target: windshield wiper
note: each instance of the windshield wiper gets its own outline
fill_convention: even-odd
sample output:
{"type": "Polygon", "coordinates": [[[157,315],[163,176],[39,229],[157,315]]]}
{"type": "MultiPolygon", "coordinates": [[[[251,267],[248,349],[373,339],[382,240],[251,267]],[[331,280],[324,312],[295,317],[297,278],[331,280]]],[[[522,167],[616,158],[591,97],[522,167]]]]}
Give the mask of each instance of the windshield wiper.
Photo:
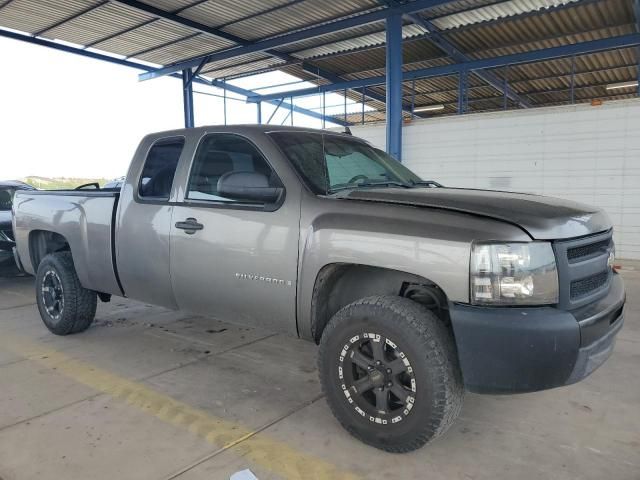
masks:
{"type": "Polygon", "coordinates": [[[374,181],[376,182],[367,181],[361,182],[356,185],[356,187],[361,187],[382,186],[399,186],[410,189],[411,185],[400,181],[390,180],[383,180],[381,181],[374,181]]]}
{"type": "Polygon", "coordinates": [[[437,182],[432,180],[428,180],[418,181],[410,180],[410,183],[412,187],[424,186],[433,188],[436,187],[442,188],[444,186],[443,185],[437,182]]]}
{"type": "Polygon", "coordinates": [[[403,182],[392,180],[385,180],[381,181],[377,181],[373,182],[368,181],[362,182],[355,184],[347,185],[335,188],[329,190],[329,194],[335,193],[339,191],[350,189],[355,189],[365,187],[373,187],[396,186],[406,188],[412,188],[412,185],[403,182]]]}

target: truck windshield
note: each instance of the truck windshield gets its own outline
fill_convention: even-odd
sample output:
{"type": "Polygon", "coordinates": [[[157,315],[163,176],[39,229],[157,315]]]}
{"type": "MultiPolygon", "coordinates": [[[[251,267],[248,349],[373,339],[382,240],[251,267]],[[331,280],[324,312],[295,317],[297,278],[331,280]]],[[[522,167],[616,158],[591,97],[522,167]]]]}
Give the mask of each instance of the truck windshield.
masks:
{"type": "Polygon", "coordinates": [[[415,174],[384,152],[375,148],[361,140],[340,135],[302,132],[272,132],[269,134],[313,191],[317,194],[330,194],[340,190],[364,187],[401,188],[410,188],[417,185],[426,186],[424,182],[415,174]]]}

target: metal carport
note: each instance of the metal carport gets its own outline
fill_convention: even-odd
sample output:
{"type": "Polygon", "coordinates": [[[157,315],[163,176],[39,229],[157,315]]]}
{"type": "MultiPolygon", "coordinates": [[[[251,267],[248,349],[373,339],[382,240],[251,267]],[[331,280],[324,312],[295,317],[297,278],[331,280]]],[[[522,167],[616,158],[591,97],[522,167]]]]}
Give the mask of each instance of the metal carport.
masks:
{"type": "Polygon", "coordinates": [[[387,150],[400,160],[402,156],[402,124],[414,118],[447,114],[525,108],[591,101],[597,98],[630,98],[638,95],[640,28],[640,0],[415,0],[411,1],[381,0],[318,1],[312,0],[249,0],[239,4],[231,0],[165,0],[147,3],[137,0],[5,0],[0,3],[0,35],[142,70],[141,81],[168,75],[182,78],[186,127],[193,126],[193,82],[211,85],[243,96],[257,105],[257,122],[263,122],[260,105],[265,102],[306,115],[344,125],[387,120],[387,150]],[[278,69],[316,86],[262,94],[233,85],[236,79],[278,69]],[[295,105],[295,98],[339,91],[345,98],[344,114],[328,116],[324,107],[314,110],[295,105]],[[347,111],[346,99],[363,103],[361,112],[347,111]]]}

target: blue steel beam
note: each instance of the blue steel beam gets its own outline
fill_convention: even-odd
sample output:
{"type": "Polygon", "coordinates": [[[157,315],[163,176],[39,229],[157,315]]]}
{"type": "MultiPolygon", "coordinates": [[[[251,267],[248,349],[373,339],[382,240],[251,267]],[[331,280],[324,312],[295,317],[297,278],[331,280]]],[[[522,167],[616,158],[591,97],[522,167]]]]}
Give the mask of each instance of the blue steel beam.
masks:
{"type": "MultiPolygon", "coordinates": [[[[533,16],[537,16],[588,4],[603,1],[601,0],[580,0],[579,2],[557,5],[548,7],[543,10],[528,11],[508,17],[508,21],[512,21],[533,16]]],[[[370,46],[356,48],[346,51],[340,51],[326,54],[313,58],[322,60],[338,56],[351,54],[357,52],[380,48],[380,45],[368,45],[370,46]]],[[[254,75],[271,71],[290,65],[288,62],[283,64],[270,67],[264,67],[247,71],[234,75],[233,79],[254,75]]],[[[506,21],[504,17],[484,21],[480,24],[484,27],[506,21]]],[[[478,27],[478,23],[474,24],[463,25],[450,30],[456,32],[478,27]]],[[[427,38],[428,34],[424,34],[405,39],[405,43],[415,42],[427,38]]],[[[335,43],[335,39],[322,42],[314,43],[314,47],[321,47],[335,43]]],[[[354,40],[362,37],[361,32],[344,38],[342,40],[354,40]]],[[[463,13],[481,8],[477,5],[468,7],[456,13],[463,13]]],[[[449,16],[450,14],[442,14],[431,19],[433,21],[449,16]]],[[[384,28],[369,33],[371,34],[384,32],[384,28]]],[[[495,0],[493,4],[504,3],[504,0],[495,0]]],[[[290,55],[296,55],[300,51],[290,51],[290,55]]],[[[253,62],[245,62],[245,65],[253,62]]],[[[489,6],[489,4],[483,6],[489,6]]]]}
{"type": "MultiPolygon", "coordinates": [[[[484,27],[500,22],[511,21],[538,15],[545,14],[597,2],[601,2],[603,0],[581,0],[576,3],[561,4],[545,8],[543,11],[538,10],[521,13],[506,18],[502,17],[495,19],[483,21],[481,25],[484,27]]],[[[366,50],[380,48],[380,44],[371,46],[363,47],[351,49],[347,52],[341,51],[322,55],[315,58],[324,60],[324,59],[366,50]]],[[[291,65],[286,63],[278,66],[260,68],[244,72],[233,77],[233,79],[262,73],[291,65]]],[[[321,47],[334,44],[336,39],[324,40],[318,38],[319,42],[314,42],[314,47],[321,47]]],[[[472,23],[468,25],[462,25],[452,30],[457,32],[479,27],[477,23],[472,23]]],[[[405,43],[413,42],[425,39],[429,34],[425,34],[405,39],[405,43]]],[[[357,33],[343,38],[344,41],[358,39],[362,37],[362,33],[357,33]]],[[[456,13],[463,13],[480,8],[478,5],[471,5],[456,13]]],[[[452,14],[442,14],[432,18],[431,22],[451,15],[452,14]]],[[[230,68],[256,62],[252,62],[238,63],[234,63],[230,68]]],[[[381,33],[384,32],[384,28],[370,32],[369,34],[381,33]]],[[[288,53],[294,56],[301,51],[292,51],[288,53]]],[[[497,0],[493,3],[503,3],[505,0],[497,0]]]]}
{"type": "MultiPolygon", "coordinates": [[[[197,32],[177,39],[136,52],[128,56],[128,58],[134,58],[141,55],[164,48],[168,46],[188,40],[201,34],[205,34],[227,40],[242,46],[248,46],[253,43],[235,35],[224,31],[219,27],[212,27],[189,19],[178,14],[181,10],[177,12],[170,12],[136,0],[111,0],[117,3],[119,3],[164,20],[196,30],[197,32]]],[[[310,71],[319,76],[331,82],[343,81],[343,78],[333,73],[309,63],[303,61],[283,52],[272,49],[269,49],[264,51],[271,56],[289,63],[302,63],[303,69],[310,71]]],[[[298,3],[295,1],[287,4],[269,8],[265,12],[273,11],[298,3]]],[[[199,70],[208,62],[203,58],[198,65],[199,70]]],[[[384,102],[384,98],[373,98],[384,102]]]]}
{"type": "MultiPolygon", "coordinates": [[[[616,49],[632,47],[640,44],[640,33],[625,35],[561,46],[489,58],[474,60],[462,63],[417,69],[403,72],[403,81],[408,81],[416,79],[452,75],[457,74],[463,70],[474,70],[494,68],[509,65],[535,62],[616,49]]],[[[264,95],[258,95],[248,98],[249,101],[265,101],[283,97],[299,97],[340,90],[362,88],[363,86],[382,85],[387,81],[385,75],[352,80],[309,88],[264,95]]]]}
{"type": "MultiPolygon", "coordinates": [[[[33,37],[29,35],[0,29],[0,36],[57,50],[111,63],[144,71],[149,71],[154,70],[154,67],[129,60],[122,59],[72,46],[55,42],[40,38],[33,37]]],[[[226,84],[215,80],[211,82],[195,76],[192,81],[200,84],[211,85],[221,88],[225,88],[230,91],[237,93],[246,97],[256,95],[256,93],[230,84],[226,84]]],[[[324,120],[323,116],[319,113],[299,107],[294,107],[296,112],[318,119],[324,120]]],[[[338,120],[330,120],[332,122],[343,126],[350,125],[338,120]]],[[[175,78],[183,78],[179,72],[169,75],[175,78]]],[[[278,101],[266,101],[269,103],[276,105],[278,101]]],[[[289,107],[289,103],[283,103],[283,106],[289,107]]]]}
{"type": "Polygon", "coordinates": [[[195,124],[194,119],[193,85],[193,72],[189,69],[182,72],[183,98],[183,102],[184,118],[185,128],[193,128],[195,124]]]}
{"type": "Polygon", "coordinates": [[[468,102],[468,71],[464,70],[459,73],[459,81],[458,104],[458,114],[463,114],[467,110],[468,102]]]}
{"type": "MultiPolygon", "coordinates": [[[[556,80],[566,78],[570,84],[572,74],[571,69],[567,72],[563,71],[552,75],[542,75],[524,78],[512,79],[511,84],[527,82],[532,82],[550,80],[556,80]]],[[[620,64],[616,66],[601,68],[582,70],[575,70],[575,76],[578,77],[584,75],[589,74],[627,70],[630,68],[636,68],[637,64],[636,62],[632,63],[620,64]]],[[[443,94],[457,94],[458,90],[457,86],[454,88],[447,88],[425,91],[416,95],[418,96],[429,96],[443,94]]],[[[469,86],[467,90],[478,90],[486,88],[487,86],[483,84],[481,85],[469,86]]],[[[531,95],[531,91],[527,91],[527,95],[531,95]]],[[[611,82],[606,83],[610,84],[611,82]]]]}
{"type": "MultiPolygon", "coordinates": [[[[160,20],[160,17],[155,17],[114,33],[98,39],[88,44],[84,45],[85,49],[92,47],[96,45],[133,31],[160,20]]],[[[210,0],[197,0],[197,1],[177,9],[169,12],[175,15],[189,9],[206,2],[210,0]]]]}
{"type": "MultiPolygon", "coordinates": [[[[311,74],[315,74],[333,83],[341,82],[346,80],[344,78],[338,75],[319,68],[319,67],[303,61],[302,66],[303,70],[311,74]]],[[[369,91],[366,95],[370,99],[386,103],[386,99],[385,95],[381,95],[374,92],[369,91]]],[[[402,108],[405,111],[412,113],[411,109],[403,104],[402,108]]]]}
{"type": "MultiPolygon", "coordinates": [[[[192,38],[198,34],[206,34],[227,40],[242,46],[248,46],[254,43],[222,30],[218,27],[212,27],[189,19],[179,15],[175,12],[169,12],[149,4],[141,2],[137,0],[111,0],[117,3],[119,3],[170,22],[196,30],[196,34],[191,34],[129,55],[129,57],[133,57],[169,46],[176,43],[192,38]]],[[[286,53],[271,49],[269,49],[264,52],[285,62],[300,63],[303,61],[286,53]]],[[[307,64],[307,68],[312,68],[316,74],[330,81],[335,81],[337,76],[320,68],[307,64]]],[[[207,63],[204,58],[197,65],[203,65],[207,63]]]]}
{"type": "MultiPolygon", "coordinates": [[[[458,48],[445,38],[434,23],[423,18],[418,14],[411,14],[406,16],[414,23],[420,26],[427,31],[429,40],[443,51],[458,63],[468,62],[473,59],[462,52],[458,48]]],[[[474,74],[509,98],[515,101],[526,109],[531,107],[531,103],[522,97],[492,72],[480,71],[474,72],[474,74]]]]}
{"type": "MultiPolygon", "coordinates": [[[[216,79],[209,81],[201,79],[204,83],[233,92],[248,98],[255,96],[255,92],[241,88],[236,86],[216,79]]],[[[307,109],[284,102],[277,101],[277,99],[266,100],[266,102],[276,106],[280,105],[284,108],[293,109],[294,112],[299,113],[318,119],[323,120],[323,115],[307,109]]],[[[336,119],[332,119],[331,122],[343,126],[347,126],[351,125],[351,122],[346,122],[336,119]]]]}
{"type": "MultiPolygon", "coordinates": [[[[423,28],[427,33],[427,38],[450,57],[458,63],[468,62],[473,59],[461,51],[452,43],[444,37],[438,27],[432,21],[425,19],[418,13],[404,15],[413,23],[423,28]]],[[[531,104],[512,89],[504,82],[498,78],[498,76],[491,72],[478,71],[473,73],[497,90],[505,94],[505,96],[512,99],[520,104],[523,108],[530,108],[531,104]]],[[[397,4],[397,0],[386,0],[385,4],[397,4]]]]}
{"type": "Polygon", "coordinates": [[[175,44],[180,43],[201,35],[199,32],[198,32],[182,37],[157,45],[140,50],[126,56],[126,58],[136,58],[140,56],[175,44]]]}
{"type": "MultiPolygon", "coordinates": [[[[200,33],[206,34],[227,40],[238,45],[245,46],[252,43],[233,34],[224,31],[220,29],[203,24],[190,19],[137,0],[111,0],[117,3],[119,3],[140,11],[170,22],[193,29],[200,33]]],[[[273,50],[268,50],[266,53],[286,61],[293,59],[287,54],[273,50]]],[[[198,66],[199,62],[184,69],[198,66]]],[[[154,48],[161,48],[161,45],[154,48]]]]}
{"type": "Polygon", "coordinates": [[[220,29],[236,24],[255,17],[269,14],[279,10],[285,9],[300,3],[307,1],[308,0],[290,0],[288,2],[269,7],[257,12],[251,13],[247,15],[234,19],[222,24],[217,25],[217,28],[220,29]]]}
{"type": "Polygon", "coordinates": [[[281,99],[276,105],[276,107],[270,116],[266,123],[269,124],[275,115],[279,108],[282,103],[283,103],[284,99],[281,99]]]}
{"type": "Polygon", "coordinates": [[[243,45],[204,55],[199,56],[172,64],[140,75],[140,80],[147,80],[159,77],[198,65],[202,61],[206,59],[206,63],[233,58],[251,53],[260,52],[308,39],[348,29],[367,24],[385,20],[387,16],[394,14],[405,14],[412,13],[448,3],[453,0],[415,0],[408,3],[391,7],[378,9],[371,12],[345,18],[327,23],[317,24],[306,29],[284,34],[243,45]]]}
{"type": "Polygon", "coordinates": [[[402,154],[402,126],[403,122],[402,105],[402,68],[403,62],[402,39],[402,32],[403,22],[401,14],[395,13],[386,18],[386,24],[386,140],[386,149],[389,154],[397,160],[401,162],[402,154]]]}

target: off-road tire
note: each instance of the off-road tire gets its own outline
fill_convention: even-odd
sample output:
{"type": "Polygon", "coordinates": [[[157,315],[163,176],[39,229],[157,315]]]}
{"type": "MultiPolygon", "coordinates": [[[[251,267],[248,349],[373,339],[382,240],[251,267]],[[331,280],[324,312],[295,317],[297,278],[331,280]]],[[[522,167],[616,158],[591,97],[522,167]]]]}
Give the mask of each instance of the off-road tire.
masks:
{"type": "Polygon", "coordinates": [[[445,432],[453,423],[459,414],[463,401],[464,389],[453,337],[450,331],[436,315],[422,305],[406,298],[391,296],[374,296],[361,299],[344,307],[332,317],[322,334],[318,359],[321,383],[329,405],[334,415],[347,431],[363,442],[388,452],[403,453],[416,450],[445,432]],[[393,356],[401,351],[409,362],[415,382],[414,401],[408,414],[395,423],[380,424],[380,418],[359,413],[349,398],[357,401],[357,397],[344,393],[351,390],[345,383],[343,369],[353,367],[340,359],[350,355],[349,350],[357,336],[362,337],[364,333],[381,335],[398,346],[389,352],[390,346],[384,345],[385,357],[393,356]]]}
{"type": "Polygon", "coordinates": [[[96,292],[86,289],[81,285],[75,270],[71,252],[65,251],[50,254],[44,257],[38,267],[36,278],[36,295],[38,308],[42,319],[45,325],[52,333],[62,336],[82,332],[89,328],[94,319],[97,306],[97,296],[96,292]],[[63,306],[55,319],[48,310],[45,298],[45,276],[57,278],[61,285],[61,295],[63,306]]]}

